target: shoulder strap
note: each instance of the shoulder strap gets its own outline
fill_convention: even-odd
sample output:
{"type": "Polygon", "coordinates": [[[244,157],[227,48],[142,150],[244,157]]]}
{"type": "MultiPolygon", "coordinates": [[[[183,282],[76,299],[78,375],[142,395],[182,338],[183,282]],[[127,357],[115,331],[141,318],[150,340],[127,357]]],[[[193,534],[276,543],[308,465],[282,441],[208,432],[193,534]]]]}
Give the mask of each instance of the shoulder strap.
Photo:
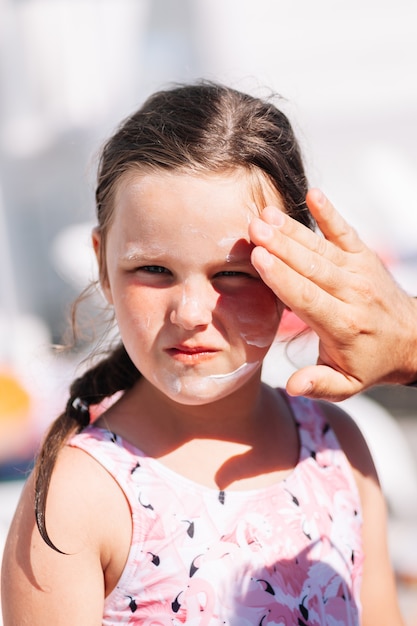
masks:
{"type": "Polygon", "coordinates": [[[311,456],[318,460],[323,454],[328,455],[329,450],[333,452],[342,452],[341,447],[321,408],[319,403],[303,397],[292,397],[287,395],[287,399],[295,421],[298,427],[301,447],[302,448],[300,457],[305,458],[311,456]]]}
{"type": "Polygon", "coordinates": [[[68,441],[68,445],[81,449],[93,457],[116,481],[132,506],[136,501],[135,493],[132,487],[130,477],[137,467],[139,463],[138,457],[130,450],[126,446],[122,445],[120,438],[115,434],[103,429],[91,425],[78,434],[74,436],[68,441]]]}

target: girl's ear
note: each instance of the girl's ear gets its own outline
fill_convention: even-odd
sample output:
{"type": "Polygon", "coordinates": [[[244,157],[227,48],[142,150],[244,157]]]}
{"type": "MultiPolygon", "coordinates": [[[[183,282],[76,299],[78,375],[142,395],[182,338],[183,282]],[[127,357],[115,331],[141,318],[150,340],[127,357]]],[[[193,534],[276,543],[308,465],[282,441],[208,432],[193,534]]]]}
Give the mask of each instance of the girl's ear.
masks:
{"type": "Polygon", "coordinates": [[[106,262],[104,255],[100,231],[98,227],[95,227],[92,232],[92,243],[98,264],[100,284],[104,295],[108,303],[112,306],[113,302],[110,286],[107,275],[106,262]]]}

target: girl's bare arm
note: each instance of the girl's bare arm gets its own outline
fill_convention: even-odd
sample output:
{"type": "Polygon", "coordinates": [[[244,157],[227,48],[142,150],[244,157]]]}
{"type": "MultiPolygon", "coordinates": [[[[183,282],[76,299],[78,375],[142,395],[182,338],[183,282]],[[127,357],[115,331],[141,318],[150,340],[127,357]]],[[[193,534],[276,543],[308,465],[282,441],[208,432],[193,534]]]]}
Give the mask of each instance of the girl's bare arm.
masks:
{"type": "Polygon", "coordinates": [[[362,609],[362,626],[404,626],[398,602],[395,580],[388,547],[387,532],[387,513],[385,499],[381,491],[375,467],[365,440],[354,421],[337,406],[329,404],[323,404],[324,410],[335,433],[352,467],[353,473],[357,483],[362,506],[363,520],[363,529],[362,534],[364,559],[361,595],[362,609]]]}
{"type": "MultiPolygon", "coordinates": [[[[117,487],[96,462],[80,450],[65,448],[60,455],[54,471],[48,497],[46,516],[46,526],[51,539],[65,555],[51,549],[40,536],[35,523],[34,511],[33,478],[29,478],[24,490],[9,532],[4,554],[1,589],[4,626],[43,626],[48,623],[57,626],[98,626],[102,624],[104,598],[106,591],[106,570],[115,571],[112,556],[115,518],[113,512],[121,504],[120,524],[124,521],[123,513],[127,505],[117,487]],[[112,495],[121,498],[116,507],[108,505],[112,495]]],[[[126,540],[129,545],[130,537],[129,531],[126,540]]]]}

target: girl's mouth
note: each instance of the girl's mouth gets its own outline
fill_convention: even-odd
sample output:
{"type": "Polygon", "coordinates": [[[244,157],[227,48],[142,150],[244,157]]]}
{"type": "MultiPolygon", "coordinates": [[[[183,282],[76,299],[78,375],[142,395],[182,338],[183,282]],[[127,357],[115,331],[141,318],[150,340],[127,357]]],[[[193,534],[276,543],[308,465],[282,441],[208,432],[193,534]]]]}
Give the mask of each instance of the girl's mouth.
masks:
{"type": "Polygon", "coordinates": [[[178,345],[166,350],[169,355],[176,360],[185,363],[198,363],[203,361],[212,359],[218,352],[218,350],[204,346],[194,346],[178,345]]]}

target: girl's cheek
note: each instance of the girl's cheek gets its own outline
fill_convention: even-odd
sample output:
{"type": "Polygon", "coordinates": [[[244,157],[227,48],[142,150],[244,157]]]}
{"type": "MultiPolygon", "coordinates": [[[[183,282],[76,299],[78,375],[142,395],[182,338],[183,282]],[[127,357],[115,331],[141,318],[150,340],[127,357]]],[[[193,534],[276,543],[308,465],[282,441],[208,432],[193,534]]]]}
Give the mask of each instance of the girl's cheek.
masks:
{"type": "Polygon", "coordinates": [[[261,322],[258,318],[256,322],[248,318],[241,320],[241,336],[248,345],[260,348],[265,348],[270,346],[276,335],[279,323],[279,317],[277,313],[273,319],[261,322]]]}
{"type": "Polygon", "coordinates": [[[247,344],[259,348],[269,347],[273,341],[276,335],[281,317],[282,311],[277,306],[275,298],[267,298],[265,303],[265,297],[263,302],[259,300],[260,304],[253,308],[247,307],[241,307],[237,313],[237,317],[241,336],[247,344]]]}

